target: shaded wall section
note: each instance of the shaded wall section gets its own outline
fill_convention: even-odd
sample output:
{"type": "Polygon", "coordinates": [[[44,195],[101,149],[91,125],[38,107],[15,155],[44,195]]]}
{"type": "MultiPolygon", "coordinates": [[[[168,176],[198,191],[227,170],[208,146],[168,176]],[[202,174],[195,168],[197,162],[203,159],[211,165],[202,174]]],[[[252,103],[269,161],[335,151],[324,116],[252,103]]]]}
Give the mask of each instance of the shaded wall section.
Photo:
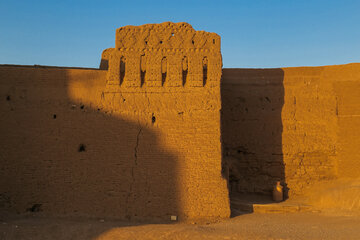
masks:
{"type": "Polygon", "coordinates": [[[193,218],[213,218],[229,216],[229,202],[227,196],[226,182],[221,176],[220,120],[219,111],[221,99],[210,92],[198,90],[197,94],[184,91],[172,95],[159,92],[149,92],[130,93],[122,92],[112,93],[106,90],[106,71],[52,68],[0,66],[1,100],[1,130],[0,207],[21,212],[34,212],[41,211],[45,214],[54,215],[105,217],[113,217],[125,219],[170,219],[170,215],[177,215],[180,219],[193,218]],[[194,104],[188,104],[195,99],[202,99],[194,104]],[[211,108],[206,104],[213,103],[211,108]]]}
{"type": "Polygon", "coordinates": [[[224,151],[224,160],[230,167],[230,179],[231,191],[235,192],[256,193],[270,193],[274,182],[280,180],[289,192],[289,196],[304,195],[313,185],[323,181],[347,177],[354,178],[358,177],[360,173],[359,165],[360,159],[355,147],[360,143],[359,132],[357,128],[359,107],[358,103],[360,75],[360,63],[336,66],[287,68],[277,69],[223,69],[222,88],[222,135],[224,151]]]}
{"type": "Polygon", "coordinates": [[[284,102],[284,88],[283,83],[284,73],[282,69],[223,69],[223,73],[221,93],[222,97],[222,136],[224,151],[224,160],[227,164],[229,168],[229,174],[230,188],[232,192],[261,193],[268,193],[276,181],[280,181],[285,182],[285,178],[282,148],[282,124],[281,113],[284,102]]]}
{"type": "Polygon", "coordinates": [[[138,217],[162,217],[178,211],[176,183],[175,173],[176,169],[177,155],[159,142],[159,136],[156,131],[139,122],[129,120],[107,111],[104,106],[99,104],[101,97],[101,90],[105,85],[105,72],[92,70],[76,70],[53,68],[43,68],[1,67],[1,88],[2,92],[1,117],[1,188],[2,204],[18,212],[33,211],[41,211],[55,215],[75,215],[104,217],[106,216],[130,219],[138,217]],[[69,95],[69,90],[75,82],[83,82],[86,88],[82,90],[88,94],[86,98],[75,98],[69,95]]]}

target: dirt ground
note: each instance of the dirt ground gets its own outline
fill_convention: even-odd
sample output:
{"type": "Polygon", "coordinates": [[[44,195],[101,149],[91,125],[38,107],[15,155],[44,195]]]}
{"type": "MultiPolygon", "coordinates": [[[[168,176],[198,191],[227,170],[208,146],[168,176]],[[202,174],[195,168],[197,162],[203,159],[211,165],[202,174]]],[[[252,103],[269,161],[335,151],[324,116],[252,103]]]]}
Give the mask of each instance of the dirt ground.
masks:
{"type": "Polygon", "coordinates": [[[101,240],[120,239],[199,239],[307,239],[360,239],[360,216],[333,216],[316,213],[270,214],[251,213],[238,216],[230,219],[215,223],[155,223],[136,223],[102,219],[58,218],[41,217],[37,216],[0,215],[0,239],[18,240],[23,239],[74,239],[78,240],[87,239],[101,240]]]}

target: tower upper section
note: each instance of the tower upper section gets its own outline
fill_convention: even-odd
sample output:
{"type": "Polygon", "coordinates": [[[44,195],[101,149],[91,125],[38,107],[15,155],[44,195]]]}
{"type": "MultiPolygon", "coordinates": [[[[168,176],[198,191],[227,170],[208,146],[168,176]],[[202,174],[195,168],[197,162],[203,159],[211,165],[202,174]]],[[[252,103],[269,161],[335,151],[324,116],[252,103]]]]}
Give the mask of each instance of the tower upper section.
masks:
{"type": "Polygon", "coordinates": [[[108,59],[108,85],[114,87],[128,88],[155,87],[212,87],[220,85],[222,66],[222,61],[220,47],[220,38],[218,34],[201,31],[195,31],[189,23],[178,23],[166,22],[159,24],[148,24],[140,26],[128,26],[122,27],[116,30],[115,48],[105,50],[102,57],[108,59]]]}

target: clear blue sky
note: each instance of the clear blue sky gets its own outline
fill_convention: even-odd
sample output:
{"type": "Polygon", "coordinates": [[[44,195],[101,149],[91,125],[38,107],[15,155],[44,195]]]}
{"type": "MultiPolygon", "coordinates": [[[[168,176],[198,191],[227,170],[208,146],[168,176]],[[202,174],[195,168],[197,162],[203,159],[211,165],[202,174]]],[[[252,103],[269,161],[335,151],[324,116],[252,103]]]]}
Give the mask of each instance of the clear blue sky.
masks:
{"type": "Polygon", "coordinates": [[[138,1],[119,1],[104,0],[92,1],[72,0],[42,1],[0,0],[0,64],[13,64],[91,67],[98,67],[102,50],[114,46],[116,28],[127,25],[141,25],[147,23],[158,23],[166,21],[181,22],[188,22],[197,30],[204,30],[218,33],[222,39],[223,67],[259,67],[314,66],[360,62],[360,0],[281,0],[195,1],[158,1],[154,0],[138,1]]]}

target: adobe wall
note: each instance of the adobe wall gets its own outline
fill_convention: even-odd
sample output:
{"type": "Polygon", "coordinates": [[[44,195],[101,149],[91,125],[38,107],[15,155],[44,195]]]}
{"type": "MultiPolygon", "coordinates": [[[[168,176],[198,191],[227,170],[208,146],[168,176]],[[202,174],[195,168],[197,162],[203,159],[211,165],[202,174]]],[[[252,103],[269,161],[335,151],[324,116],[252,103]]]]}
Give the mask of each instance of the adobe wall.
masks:
{"type": "Polygon", "coordinates": [[[221,66],[220,39],[216,34],[196,31],[188,24],[177,24],[165,23],[157,25],[146,25],[138,27],[124,27],[117,30],[116,49],[109,49],[108,71],[52,68],[11,67],[5,66],[0,67],[1,95],[1,116],[0,123],[3,129],[0,141],[1,150],[0,191],[2,205],[20,212],[38,210],[56,215],[71,215],[106,216],[128,219],[170,219],[170,215],[177,215],[180,220],[202,218],[221,218],[230,216],[227,182],[221,175],[220,112],[220,88],[221,66]],[[134,41],[143,45],[134,45],[134,41]]]}
{"type": "Polygon", "coordinates": [[[11,66],[0,66],[0,124],[1,128],[0,147],[0,208],[12,209],[18,212],[41,212],[54,215],[69,215],[131,219],[169,219],[171,214],[183,219],[228,217],[230,213],[226,177],[230,177],[230,192],[244,192],[269,193],[275,182],[279,180],[285,184],[290,196],[302,195],[313,185],[326,180],[345,178],[359,178],[360,164],[358,148],[360,141],[360,94],[360,63],[335,66],[267,69],[224,69],[220,86],[221,68],[220,38],[216,34],[196,31],[187,23],[150,25],[138,27],[128,26],[117,30],[115,48],[104,50],[100,70],[66,68],[11,66]]]}
{"type": "Polygon", "coordinates": [[[275,182],[279,180],[286,186],[290,196],[305,194],[308,189],[318,182],[341,178],[358,178],[360,171],[360,159],[357,147],[360,143],[359,116],[360,106],[360,64],[350,64],[337,66],[267,69],[223,69],[222,88],[222,135],[224,150],[224,160],[230,167],[230,182],[232,192],[246,192],[269,193],[275,182]]]}

